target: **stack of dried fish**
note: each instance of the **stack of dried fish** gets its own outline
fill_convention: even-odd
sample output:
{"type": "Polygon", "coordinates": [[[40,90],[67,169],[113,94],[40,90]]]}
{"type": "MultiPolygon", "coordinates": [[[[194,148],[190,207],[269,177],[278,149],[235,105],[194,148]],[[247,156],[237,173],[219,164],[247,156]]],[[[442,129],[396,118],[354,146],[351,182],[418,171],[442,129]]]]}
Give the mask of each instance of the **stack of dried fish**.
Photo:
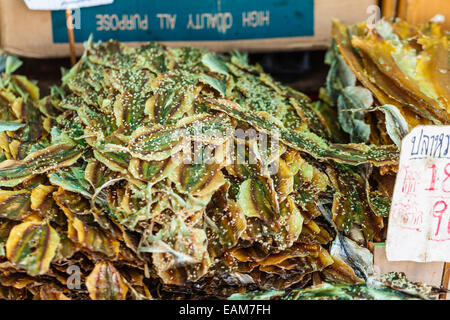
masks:
{"type": "Polygon", "coordinates": [[[284,290],[326,280],[357,283],[362,281],[343,260],[329,253],[335,234],[345,234],[365,245],[380,237],[388,201],[368,184],[367,168],[395,164],[399,158],[396,145],[338,144],[324,114],[314,108],[306,96],[276,82],[259,67],[248,64],[246,56],[236,52],[226,56],[219,56],[194,48],[168,49],[153,43],[134,49],[111,41],[103,44],[86,43],[86,53],[75,66],[63,74],[62,86],[52,88],[50,95],[40,99],[36,85],[22,77],[6,73],[1,77],[0,100],[2,162],[0,168],[0,297],[12,299],[121,299],[226,297],[233,293],[251,290],[284,290]]]}
{"type": "Polygon", "coordinates": [[[323,100],[336,108],[339,114],[339,122],[343,130],[348,133],[352,142],[368,142],[378,145],[394,143],[399,146],[404,135],[414,126],[429,124],[450,124],[450,57],[449,44],[450,34],[444,31],[438,23],[431,22],[422,26],[414,26],[398,19],[394,21],[382,20],[370,27],[364,22],[349,26],[345,26],[336,21],[332,24],[333,44],[326,57],[326,61],[331,67],[327,79],[326,88],[322,93],[323,100]]]}
{"type": "MultiPolygon", "coordinates": [[[[450,57],[449,44],[450,34],[442,29],[438,23],[432,22],[422,26],[413,26],[402,20],[382,20],[372,25],[363,22],[350,26],[344,26],[337,21],[333,21],[332,33],[333,43],[326,56],[325,62],[330,65],[325,87],[321,89],[320,95],[321,101],[315,103],[315,108],[323,112],[335,137],[342,131],[351,142],[379,145],[395,144],[400,148],[402,139],[414,126],[432,124],[450,124],[450,57]],[[335,119],[340,120],[334,124],[335,119]]],[[[391,196],[395,181],[397,166],[382,166],[371,172],[371,185],[379,190],[383,196],[391,196]]]]}

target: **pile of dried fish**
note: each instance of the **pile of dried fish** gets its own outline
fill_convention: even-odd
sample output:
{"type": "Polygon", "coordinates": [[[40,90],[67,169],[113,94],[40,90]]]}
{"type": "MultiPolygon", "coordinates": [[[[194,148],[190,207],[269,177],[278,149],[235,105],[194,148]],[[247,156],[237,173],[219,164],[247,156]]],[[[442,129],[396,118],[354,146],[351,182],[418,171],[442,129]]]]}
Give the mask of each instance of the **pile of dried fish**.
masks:
{"type": "MultiPolygon", "coordinates": [[[[315,108],[322,111],[334,136],[356,143],[368,143],[381,146],[395,144],[400,148],[402,138],[413,128],[418,125],[437,124],[450,124],[450,57],[449,44],[450,34],[442,29],[440,24],[433,22],[420,26],[411,25],[401,20],[383,20],[371,26],[364,22],[346,27],[337,21],[333,21],[332,33],[333,37],[332,45],[326,55],[325,61],[330,67],[325,86],[320,92],[320,101],[315,103],[315,108]]],[[[397,166],[383,166],[371,171],[371,185],[386,195],[392,196],[397,166]]]]}
{"type": "Polygon", "coordinates": [[[400,145],[402,137],[415,126],[429,124],[450,124],[450,59],[449,44],[450,34],[444,31],[438,23],[431,22],[422,26],[415,26],[398,19],[394,21],[388,20],[381,20],[372,27],[365,22],[350,26],[345,26],[336,21],[332,24],[333,44],[326,57],[326,62],[331,65],[325,88],[322,92],[322,99],[338,110],[340,127],[349,135],[351,142],[369,142],[377,145],[392,144],[400,145]]]}
{"type": "Polygon", "coordinates": [[[0,297],[11,299],[127,299],[227,297],[233,293],[255,290],[284,290],[322,281],[356,283],[363,281],[344,260],[329,253],[335,235],[347,236],[364,245],[380,238],[389,204],[385,194],[371,188],[368,183],[370,167],[396,164],[399,152],[395,145],[342,144],[326,117],[306,96],[276,82],[259,67],[249,64],[246,56],[236,52],[222,57],[195,48],[167,49],[154,42],[136,49],[111,41],[103,44],[86,43],[86,53],[73,68],[64,72],[61,86],[52,88],[50,96],[40,98],[37,86],[23,77],[11,74],[11,69],[2,75],[0,93],[0,144],[2,161],[0,167],[0,297]]]}

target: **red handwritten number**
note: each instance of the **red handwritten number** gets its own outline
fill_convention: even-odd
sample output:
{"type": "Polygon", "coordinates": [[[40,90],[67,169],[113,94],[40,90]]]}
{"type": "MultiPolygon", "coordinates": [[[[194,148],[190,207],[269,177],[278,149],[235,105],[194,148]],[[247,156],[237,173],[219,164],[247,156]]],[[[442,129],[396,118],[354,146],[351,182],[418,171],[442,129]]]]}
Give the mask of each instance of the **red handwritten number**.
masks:
{"type": "Polygon", "coordinates": [[[448,169],[450,165],[450,163],[447,163],[447,164],[444,169],[444,174],[445,172],[446,177],[443,181],[442,184],[442,188],[444,192],[450,192],[450,190],[448,190],[445,188],[446,182],[450,177],[450,171],[449,173],[448,169]]]}
{"type": "Polygon", "coordinates": [[[432,175],[430,188],[424,189],[429,191],[433,191],[435,190],[436,176],[436,166],[434,163],[433,165],[428,168],[431,168],[432,170],[432,175]]]}
{"type": "Polygon", "coordinates": [[[449,219],[447,227],[447,231],[450,236],[450,219],[449,219]]]}
{"type": "Polygon", "coordinates": [[[438,222],[437,227],[435,234],[436,237],[439,233],[440,227],[442,220],[443,213],[446,211],[447,207],[447,203],[441,200],[436,202],[433,207],[432,212],[433,217],[438,218],[438,222]],[[444,206],[443,209],[439,210],[436,210],[436,208],[441,204],[445,205],[444,206]],[[439,215],[436,215],[437,214],[439,215]]]}

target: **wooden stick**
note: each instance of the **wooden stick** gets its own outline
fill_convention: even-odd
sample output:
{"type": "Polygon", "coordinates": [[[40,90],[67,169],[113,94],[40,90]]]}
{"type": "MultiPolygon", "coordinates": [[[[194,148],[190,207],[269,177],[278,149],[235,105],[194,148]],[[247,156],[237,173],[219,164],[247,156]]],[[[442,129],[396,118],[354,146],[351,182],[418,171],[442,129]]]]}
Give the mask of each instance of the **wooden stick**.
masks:
{"type": "Polygon", "coordinates": [[[382,5],[382,16],[386,18],[395,17],[396,13],[397,0],[383,0],[382,5]]]}
{"type": "Polygon", "coordinates": [[[403,20],[407,20],[407,11],[410,0],[399,0],[398,4],[397,5],[397,17],[401,18],[403,20]]]}
{"type": "Polygon", "coordinates": [[[75,46],[74,34],[73,30],[72,11],[71,9],[66,9],[66,23],[68,34],[70,52],[71,66],[75,65],[76,61],[75,46]]]}

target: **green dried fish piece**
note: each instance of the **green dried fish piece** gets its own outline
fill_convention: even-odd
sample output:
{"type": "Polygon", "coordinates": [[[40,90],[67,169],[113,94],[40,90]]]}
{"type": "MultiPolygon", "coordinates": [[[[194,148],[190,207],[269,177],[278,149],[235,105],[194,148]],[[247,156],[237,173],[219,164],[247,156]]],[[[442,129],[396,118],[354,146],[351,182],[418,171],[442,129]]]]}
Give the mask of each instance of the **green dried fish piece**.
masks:
{"type": "Polygon", "coordinates": [[[92,196],[89,186],[85,178],[85,172],[84,168],[78,167],[70,167],[70,168],[59,170],[48,175],[49,180],[52,184],[60,187],[68,191],[75,192],[79,193],[88,198],[91,198],[92,196]]]}
{"type": "Polygon", "coordinates": [[[295,190],[293,189],[294,183],[294,174],[288,166],[286,162],[281,158],[278,161],[278,169],[274,175],[271,176],[274,182],[275,189],[279,198],[279,202],[284,201],[288,196],[290,194],[295,190]]]}
{"type": "Polygon", "coordinates": [[[63,211],[67,218],[68,229],[67,233],[70,240],[79,246],[91,251],[102,253],[107,256],[113,259],[119,254],[119,250],[120,242],[115,238],[114,229],[108,224],[108,230],[103,229],[96,221],[102,217],[96,217],[95,209],[92,209],[90,202],[78,193],[74,193],[60,189],[59,191],[54,192],[53,196],[57,204],[63,211]]]}
{"type": "Polygon", "coordinates": [[[149,237],[149,246],[145,246],[140,249],[141,252],[152,252],[152,258],[157,272],[164,283],[175,285],[183,285],[188,281],[195,281],[205,275],[212,262],[209,256],[207,248],[207,238],[204,230],[187,226],[180,218],[175,218],[170,222],[154,236],[149,237]]]}
{"type": "Polygon", "coordinates": [[[82,196],[82,195],[61,189],[60,189],[52,194],[55,201],[67,217],[69,221],[79,216],[89,215],[91,208],[89,201],[82,196]]]}
{"type": "Polygon", "coordinates": [[[50,96],[46,96],[38,101],[36,105],[39,109],[41,113],[47,117],[52,118],[56,118],[61,112],[61,111],[57,105],[59,104],[50,96]]]}
{"type": "Polygon", "coordinates": [[[233,152],[235,151],[233,163],[226,166],[226,169],[228,173],[242,180],[251,178],[263,173],[263,165],[261,157],[260,157],[258,145],[253,137],[249,137],[249,142],[241,138],[236,138],[229,151],[233,152]]]}
{"type": "Polygon", "coordinates": [[[130,161],[131,157],[128,153],[123,152],[105,151],[101,152],[101,151],[94,150],[94,155],[96,159],[106,165],[110,170],[122,173],[126,173],[128,165],[130,161]]]}
{"type": "Polygon", "coordinates": [[[27,124],[10,121],[0,121],[0,132],[9,131],[15,131],[24,127],[27,124]]]}
{"type": "MultiPolygon", "coordinates": [[[[141,125],[145,118],[145,112],[147,100],[150,98],[151,86],[153,75],[147,70],[127,70],[120,73],[120,84],[115,85],[120,93],[110,98],[115,100],[112,106],[117,126],[121,126],[125,128],[127,132],[131,132],[141,125]]],[[[117,79],[113,79],[113,81],[117,81],[117,79]]]]}
{"type": "Polygon", "coordinates": [[[198,76],[185,72],[170,72],[168,73],[161,74],[152,81],[152,86],[154,94],[147,102],[145,108],[145,113],[149,115],[151,121],[160,124],[172,123],[185,115],[191,116],[193,113],[193,103],[201,88],[197,84],[198,76]]]}
{"type": "MultiPolygon", "coordinates": [[[[335,261],[335,265],[330,268],[328,275],[334,278],[334,282],[346,282],[350,283],[355,282],[363,282],[355,278],[367,279],[369,275],[374,273],[373,266],[373,255],[370,250],[361,246],[356,242],[340,234],[338,234],[331,247],[330,253],[335,261]],[[348,273],[345,269],[349,270],[348,273]],[[345,278],[349,280],[347,282],[345,278]]],[[[328,278],[331,283],[333,281],[328,278]]]]}
{"type": "Polygon", "coordinates": [[[376,166],[394,165],[398,163],[399,151],[396,145],[384,145],[380,146],[348,143],[350,144],[332,144],[334,150],[330,150],[326,153],[329,158],[341,163],[347,163],[344,161],[339,161],[347,158],[348,164],[358,164],[350,162],[357,158],[361,159],[359,163],[365,163],[370,162],[376,166]]]}
{"type": "Polygon", "coordinates": [[[29,97],[32,99],[31,100],[35,101],[39,100],[39,95],[40,95],[38,86],[26,77],[22,75],[12,75],[11,77],[11,81],[9,84],[9,89],[12,90],[16,91],[16,93],[23,97],[29,97]]]}
{"type": "Polygon", "coordinates": [[[130,139],[128,148],[133,157],[148,161],[159,160],[163,160],[178,152],[190,142],[193,138],[223,141],[223,139],[220,135],[224,135],[227,131],[232,128],[230,120],[223,115],[213,116],[205,114],[201,114],[186,118],[180,121],[175,125],[164,126],[160,125],[155,125],[151,127],[141,127],[134,131],[130,139]],[[219,137],[215,139],[219,134],[219,137]]]}
{"type": "Polygon", "coordinates": [[[299,239],[300,242],[307,242],[318,243],[322,245],[326,245],[332,241],[333,239],[332,235],[323,227],[320,226],[312,220],[307,221],[311,218],[304,213],[302,215],[304,221],[299,239]]]}
{"type": "Polygon", "coordinates": [[[218,56],[214,54],[210,53],[203,55],[201,61],[210,71],[228,76],[229,75],[227,67],[225,62],[218,56]]]}
{"type": "Polygon", "coordinates": [[[10,220],[7,220],[0,222],[0,257],[1,259],[6,258],[6,250],[5,245],[10,233],[12,228],[17,224],[17,222],[10,220]]]}
{"type": "Polygon", "coordinates": [[[350,142],[368,142],[370,133],[370,125],[366,124],[364,120],[364,111],[370,108],[373,103],[373,98],[371,92],[366,88],[359,86],[347,86],[342,91],[337,100],[338,114],[338,118],[342,128],[346,132],[350,135],[350,142]]]}
{"type": "Polygon", "coordinates": [[[407,122],[397,107],[393,105],[385,105],[375,108],[382,111],[385,113],[386,131],[389,136],[396,145],[400,150],[402,139],[406,136],[409,131],[409,126],[407,122]]]}
{"type": "Polygon", "coordinates": [[[383,222],[382,218],[375,215],[370,206],[367,200],[367,196],[364,182],[361,176],[348,167],[341,165],[334,170],[331,167],[327,168],[327,173],[337,191],[334,195],[332,211],[333,213],[333,220],[336,224],[339,230],[348,233],[353,226],[354,222],[361,226],[366,241],[371,241],[374,237],[378,235],[383,226],[383,222]]]}
{"type": "Polygon", "coordinates": [[[346,87],[351,86],[355,86],[356,82],[356,78],[353,72],[347,65],[343,57],[339,53],[338,49],[336,45],[336,42],[333,38],[331,47],[328,52],[329,57],[330,69],[327,76],[326,83],[326,89],[332,103],[336,101],[341,93],[346,87]]]}
{"type": "Polygon", "coordinates": [[[279,206],[276,193],[274,189],[272,179],[268,178],[258,178],[256,179],[248,179],[241,184],[239,191],[237,202],[246,216],[260,219],[269,225],[277,223],[280,219],[279,206]]]}
{"type": "Polygon", "coordinates": [[[113,106],[114,110],[114,115],[116,119],[116,125],[119,127],[124,127],[126,132],[132,132],[141,125],[145,117],[146,102],[148,98],[145,94],[137,94],[127,90],[117,96],[113,106]]]}
{"type": "MultiPolygon", "coordinates": [[[[223,297],[239,290],[258,289],[285,289],[292,286],[303,287],[319,277],[355,281],[348,266],[337,262],[327,251],[336,233],[329,211],[333,198],[355,212],[354,225],[362,224],[369,238],[383,195],[369,189],[366,181],[354,167],[337,167],[336,163],[355,165],[370,163],[380,165],[397,163],[397,146],[376,147],[359,144],[332,144],[348,139],[343,133],[335,140],[330,136],[340,128],[328,128],[331,122],[306,96],[275,81],[258,66],[250,65],[245,55],[236,52],[229,56],[217,56],[205,50],[193,48],[169,49],[154,43],[138,48],[129,48],[117,42],[95,44],[90,41],[85,54],[77,64],[63,75],[63,85],[41,100],[32,100],[29,92],[18,85],[10,87],[5,75],[0,84],[0,121],[24,123],[22,129],[0,131],[1,154],[8,159],[24,157],[23,161],[0,163],[0,186],[16,186],[15,190],[0,190],[30,195],[30,210],[18,209],[25,217],[5,228],[6,238],[0,233],[0,253],[12,227],[35,220],[43,226],[47,220],[59,235],[59,243],[42,283],[34,287],[26,286],[29,298],[143,299],[155,294],[160,298],[173,298],[211,296],[223,297]],[[80,265],[88,291],[61,290],[59,284],[68,280],[65,266],[70,263],[80,265]],[[241,150],[245,159],[228,157],[235,148],[241,150]],[[351,203],[341,202],[357,192],[351,203]],[[267,144],[259,145],[260,139],[265,137],[267,144]],[[234,136],[240,130],[245,136],[234,136]]],[[[0,279],[18,266],[0,266],[0,279]]]]}
{"type": "Polygon", "coordinates": [[[385,195],[378,191],[369,191],[368,193],[367,191],[368,198],[368,202],[373,212],[378,216],[384,217],[388,217],[389,215],[391,204],[391,198],[385,195]]]}
{"type": "Polygon", "coordinates": [[[117,126],[116,126],[112,115],[102,113],[96,108],[83,103],[77,108],[77,112],[81,121],[84,125],[85,136],[96,135],[104,135],[108,136],[112,134],[117,130],[117,126]]]}
{"type": "Polygon", "coordinates": [[[139,68],[144,68],[149,70],[155,74],[166,72],[168,69],[168,64],[170,59],[168,51],[160,44],[156,42],[151,42],[136,49],[137,64],[136,67],[139,68]]]}
{"type": "MultiPolygon", "coordinates": [[[[54,221],[59,224],[61,223],[62,214],[60,212],[53,197],[53,192],[55,192],[57,188],[53,186],[39,184],[32,189],[31,194],[31,208],[34,213],[38,213],[40,217],[41,217],[50,221],[54,221]]],[[[63,220],[62,224],[66,223],[63,220]]]]}
{"type": "Polygon", "coordinates": [[[282,299],[293,300],[422,300],[433,300],[433,295],[429,286],[425,286],[419,283],[414,283],[407,280],[404,274],[393,272],[380,277],[380,279],[374,278],[370,278],[367,282],[354,284],[340,283],[333,284],[325,283],[304,289],[295,289],[285,295],[282,299]],[[397,280],[400,285],[398,287],[394,284],[397,280]],[[390,281],[392,278],[394,281],[390,281]]]}
{"type": "Polygon", "coordinates": [[[16,118],[23,122],[27,125],[17,130],[9,132],[12,137],[21,141],[29,142],[34,141],[38,141],[42,136],[44,132],[43,123],[40,112],[31,102],[21,97],[14,100],[14,101],[11,105],[11,109],[14,114],[16,118]]]}
{"type": "Polygon", "coordinates": [[[31,200],[30,202],[31,193],[27,190],[10,191],[8,190],[0,190],[0,217],[12,220],[21,220],[31,214],[31,200]]]}
{"type": "Polygon", "coordinates": [[[274,298],[277,298],[281,296],[286,292],[283,291],[272,290],[268,291],[254,291],[243,293],[234,293],[226,299],[231,300],[270,300],[274,298]]]}
{"type": "Polygon", "coordinates": [[[186,159],[186,154],[181,154],[175,161],[175,166],[169,175],[169,179],[176,184],[177,188],[182,192],[195,196],[200,197],[212,194],[226,182],[221,170],[223,166],[225,150],[224,146],[215,146],[214,151],[214,158],[208,159],[211,145],[207,145],[209,146],[196,151],[193,159],[186,159]]]}
{"type": "Polygon", "coordinates": [[[82,97],[79,96],[73,93],[69,94],[63,98],[59,105],[62,109],[72,110],[77,111],[77,109],[85,103],[82,97]]]}
{"type": "Polygon", "coordinates": [[[327,251],[319,244],[309,244],[297,243],[283,251],[272,254],[256,262],[260,265],[259,269],[263,271],[265,270],[270,273],[274,272],[287,273],[283,271],[297,271],[297,274],[303,275],[309,273],[320,271],[329,266],[333,263],[333,260],[327,251]]]}
{"type": "Polygon", "coordinates": [[[30,154],[22,160],[7,160],[0,163],[0,186],[5,186],[12,187],[17,185],[25,180],[33,174],[41,174],[51,170],[64,167],[69,166],[76,162],[83,152],[83,150],[68,144],[56,144],[30,154]]]}
{"type": "Polygon", "coordinates": [[[95,64],[105,66],[109,68],[121,70],[126,70],[131,68],[136,65],[136,55],[133,54],[136,49],[131,48],[117,41],[110,40],[102,44],[94,43],[91,41],[87,43],[86,48],[88,55],[88,59],[95,64]]]}
{"type": "Polygon", "coordinates": [[[207,218],[205,222],[208,241],[208,252],[212,258],[220,256],[227,250],[235,246],[238,242],[242,234],[245,230],[247,226],[246,218],[240,206],[235,202],[227,198],[227,192],[229,185],[228,183],[220,188],[218,192],[215,193],[206,209],[207,218]]]}
{"type": "Polygon", "coordinates": [[[298,239],[302,231],[304,219],[300,211],[296,205],[292,197],[288,196],[283,202],[280,202],[280,226],[281,226],[279,230],[273,230],[273,237],[275,241],[278,248],[282,250],[287,248],[293,245],[298,239]]]}
{"type": "Polygon", "coordinates": [[[39,221],[34,220],[22,223],[13,227],[6,243],[6,256],[10,261],[19,267],[26,270],[31,276],[44,274],[48,271],[50,264],[55,255],[60,239],[58,233],[49,224],[39,221]]]}
{"type": "Polygon", "coordinates": [[[86,277],[86,286],[92,300],[123,300],[127,297],[128,287],[124,279],[114,266],[114,265],[107,261],[101,261],[95,265],[94,270],[86,277]]]}
{"type": "Polygon", "coordinates": [[[103,140],[98,139],[94,142],[88,139],[88,143],[90,143],[93,148],[95,158],[102,163],[112,171],[119,172],[125,174],[127,173],[127,170],[132,157],[126,147],[128,137],[125,138],[121,136],[117,135],[112,135],[107,137],[103,140]]]}
{"type": "Polygon", "coordinates": [[[171,61],[169,63],[169,70],[174,71],[172,70],[180,69],[193,72],[191,73],[196,73],[200,72],[204,70],[203,66],[201,62],[201,58],[206,51],[195,47],[187,46],[188,47],[176,48],[170,50],[171,61]]]}
{"type": "MultiPolygon", "coordinates": [[[[241,69],[246,71],[250,73],[258,73],[262,71],[260,66],[256,65],[257,66],[250,65],[248,62],[248,54],[239,52],[238,50],[233,50],[231,53],[231,60],[230,58],[231,63],[241,69]]],[[[229,64],[226,65],[229,66],[229,64]]]]}
{"type": "MultiPolygon", "coordinates": [[[[101,162],[95,159],[89,159],[84,172],[84,179],[89,182],[92,187],[96,190],[117,177],[117,173],[111,170],[101,162]]],[[[130,166],[133,161],[131,159],[130,166]]]]}
{"type": "Polygon", "coordinates": [[[202,74],[198,76],[199,81],[202,83],[206,84],[215,90],[223,97],[226,95],[226,86],[227,86],[225,81],[219,79],[203,74],[202,74]]]}
{"type": "Polygon", "coordinates": [[[173,170],[169,176],[170,180],[175,183],[180,191],[191,195],[200,197],[212,194],[216,190],[225,183],[225,179],[221,171],[220,165],[216,164],[209,165],[197,164],[190,165],[181,164],[173,170]]]}
{"type": "Polygon", "coordinates": [[[56,254],[54,260],[55,262],[68,261],[78,250],[75,243],[72,242],[68,237],[66,233],[62,233],[61,235],[60,233],[60,245],[58,246],[56,254]]]}
{"type": "Polygon", "coordinates": [[[326,192],[330,182],[328,177],[322,170],[315,166],[314,166],[307,162],[295,151],[293,159],[288,159],[288,164],[292,166],[292,161],[296,161],[294,165],[295,167],[294,183],[293,187],[296,192],[293,194],[297,202],[304,210],[309,211],[309,206],[307,205],[317,202],[320,195],[326,192]]]}
{"type": "MultiPolygon", "coordinates": [[[[67,85],[71,91],[79,96],[84,103],[95,106],[99,105],[101,97],[95,92],[95,87],[84,78],[82,77],[78,77],[68,81],[67,85]]],[[[74,105],[75,109],[80,106],[74,105]]]]}
{"type": "MultiPolygon", "coordinates": [[[[0,101],[2,108],[2,112],[4,112],[9,111],[9,107],[18,97],[13,93],[9,90],[5,88],[0,88],[0,101]]],[[[6,114],[10,115],[9,113],[6,114]]]]}
{"type": "Polygon", "coordinates": [[[120,243],[110,234],[99,227],[94,225],[90,225],[77,218],[72,218],[74,219],[68,222],[68,235],[71,241],[88,249],[89,250],[102,253],[111,258],[116,257],[119,253],[119,249],[120,243]]]}
{"type": "MultiPolygon", "coordinates": [[[[303,103],[298,96],[297,98],[297,93],[294,94],[295,98],[289,98],[290,104],[294,107],[297,114],[305,122],[303,123],[307,124],[311,131],[323,138],[326,138],[332,141],[335,139],[333,136],[328,134],[329,129],[327,127],[321,119],[321,116],[314,107],[313,104],[308,101],[303,103]]],[[[285,127],[299,130],[302,126],[302,124],[298,125],[295,124],[296,120],[290,121],[294,123],[289,125],[289,121],[291,118],[295,119],[292,114],[294,112],[289,112],[285,117],[285,119],[280,118],[284,123],[285,127]]]]}
{"type": "Polygon", "coordinates": [[[136,158],[148,161],[160,161],[165,159],[180,151],[183,147],[181,143],[183,137],[181,135],[178,127],[174,126],[167,127],[167,126],[158,125],[150,128],[148,127],[141,127],[134,131],[130,140],[129,147],[131,155],[136,158]]]}
{"type": "Polygon", "coordinates": [[[155,183],[168,177],[175,168],[176,163],[170,158],[165,159],[160,161],[146,161],[138,159],[133,158],[130,162],[128,169],[132,176],[138,179],[150,182],[151,183],[155,183]]]}

